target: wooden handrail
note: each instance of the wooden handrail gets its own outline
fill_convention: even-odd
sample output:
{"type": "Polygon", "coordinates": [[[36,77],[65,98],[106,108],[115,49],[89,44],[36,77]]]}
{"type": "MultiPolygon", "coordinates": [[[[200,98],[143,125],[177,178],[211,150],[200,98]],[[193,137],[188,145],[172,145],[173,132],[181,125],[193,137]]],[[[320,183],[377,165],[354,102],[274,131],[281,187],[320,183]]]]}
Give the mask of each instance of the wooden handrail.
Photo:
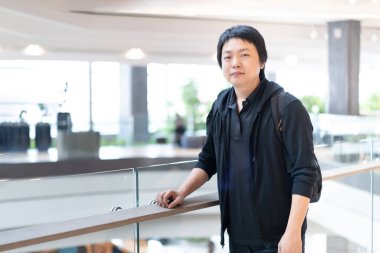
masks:
{"type": "Polygon", "coordinates": [[[87,234],[119,227],[132,224],[166,217],[205,208],[218,205],[219,201],[217,193],[212,193],[199,196],[187,198],[181,206],[171,209],[164,208],[157,205],[149,205],[117,211],[109,213],[59,222],[32,226],[4,231],[0,232],[0,251],[9,250],[46,242],[87,234]]]}
{"type": "Polygon", "coordinates": [[[371,170],[380,169],[380,161],[371,161],[371,162],[352,165],[347,166],[334,169],[326,170],[327,171],[322,171],[322,176],[323,180],[331,180],[340,178],[357,174],[365,173],[371,171],[371,170]]]}
{"type": "MultiPolygon", "coordinates": [[[[218,205],[219,201],[217,193],[213,193],[194,197],[187,198],[182,205],[174,209],[168,209],[155,205],[148,205],[99,215],[59,222],[32,226],[4,231],[0,232],[0,251],[4,251],[23,247],[46,242],[87,234],[133,224],[170,216],[218,205]]],[[[331,180],[357,174],[368,172],[376,169],[380,169],[380,161],[374,161],[360,164],[347,166],[340,168],[322,171],[323,180],[331,180]]]]}

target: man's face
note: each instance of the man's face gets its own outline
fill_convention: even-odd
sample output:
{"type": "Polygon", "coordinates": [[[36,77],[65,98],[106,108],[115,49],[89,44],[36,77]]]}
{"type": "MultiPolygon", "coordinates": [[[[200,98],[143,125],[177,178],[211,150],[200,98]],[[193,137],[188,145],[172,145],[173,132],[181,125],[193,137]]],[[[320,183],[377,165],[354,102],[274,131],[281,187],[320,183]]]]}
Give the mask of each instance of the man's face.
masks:
{"type": "Polygon", "coordinates": [[[259,75],[260,71],[264,66],[264,64],[260,64],[259,57],[256,47],[248,41],[237,38],[233,38],[225,42],[222,49],[221,59],[222,63],[222,70],[225,77],[235,88],[244,87],[255,87],[260,82],[259,75]]]}

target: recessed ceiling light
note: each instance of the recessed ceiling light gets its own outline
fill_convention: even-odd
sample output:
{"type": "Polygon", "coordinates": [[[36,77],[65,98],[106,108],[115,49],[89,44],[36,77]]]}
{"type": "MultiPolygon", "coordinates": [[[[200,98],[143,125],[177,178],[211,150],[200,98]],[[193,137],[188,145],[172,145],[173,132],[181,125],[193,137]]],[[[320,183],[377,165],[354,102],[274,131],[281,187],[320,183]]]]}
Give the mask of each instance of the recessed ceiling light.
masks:
{"type": "Polygon", "coordinates": [[[371,40],[372,42],[376,42],[378,39],[378,35],[375,33],[374,32],[371,36],[371,40]]]}
{"type": "Polygon", "coordinates": [[[39,56],[45,54],[45,51],[40,45],[36,44],[29,44],[23,51],[24,54],[32,56],[39,56]]]}
{"type": "Polygon", "coordinates": [[[145,58],[145,54],[144,51],[140,48],[132,48],[125,53],[125,57],[128,59],[137,60],[145,58]]]}
{"type": "Polygon", "coordinates": [[[333,31],[334,38],[339,39],[343,38],[342,37],[342,30],[339,28],[335,28],[333,31]]]}
{"type": "Polygon", "coordinates": [[[315,39],[318,37],[318,33],[315,27],[313,27],[312,31],[310,33],[310,38],[314,40],[315,39]]]}
{"type": "Polygon", "coordinates": [[[351,5],[355,5],[357,2],[357,0],[348,0],[349,4],[351,5]]]}

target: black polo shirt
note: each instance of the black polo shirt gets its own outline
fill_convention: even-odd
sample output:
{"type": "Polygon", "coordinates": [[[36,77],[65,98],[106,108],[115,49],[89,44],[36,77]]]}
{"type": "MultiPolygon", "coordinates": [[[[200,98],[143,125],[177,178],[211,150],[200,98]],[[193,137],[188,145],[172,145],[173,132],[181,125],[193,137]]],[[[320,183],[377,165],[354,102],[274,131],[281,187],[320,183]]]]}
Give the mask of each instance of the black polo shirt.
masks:
{"type": "Polygon", "coordinates": [[[254,175],[252,166],[253,156],[253,150],[251,150],[251,135],[253,120],[253,111],[255,104],[265,85],[261,83],[244,101],[242,110],[238,113],[236,98],[229,104],[229,109],[231,114],[230,131],[230,142],[228,169],[229,174],[228,187],[228,206],[229,220],[227,229],[230,239],[237,244],[260,246],[264,243],[260,239],[260,234],[258,226],[256,207],[254,203],[253,192],[254,175]]]}

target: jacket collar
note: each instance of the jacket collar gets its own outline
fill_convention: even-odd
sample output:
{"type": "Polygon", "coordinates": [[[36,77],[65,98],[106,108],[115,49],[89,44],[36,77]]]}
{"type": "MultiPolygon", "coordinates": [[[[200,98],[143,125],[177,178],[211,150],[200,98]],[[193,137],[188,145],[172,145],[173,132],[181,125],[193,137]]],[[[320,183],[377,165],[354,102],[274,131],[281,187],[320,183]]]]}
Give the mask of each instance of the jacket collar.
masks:
{"type": "MultiPolygon", "coordinates": [[[[256,96],[254,107],[254,112],[260,112],[272,96],[283,90],[283,88],[279,85],[277,83],[268,81],[265,76],[263,70],[260,74],[260,83],[258,87],[251,95],[256,96]],[[258,94],[252,94],[256,92],[258,94]]],[[[232,87],[221,92],[219,96],[219,101],[218,110],[221,115],[225,117],[228,112],[228,106],[234,103],[236,99],[235,98],[235,93],[232,87]]]]}

